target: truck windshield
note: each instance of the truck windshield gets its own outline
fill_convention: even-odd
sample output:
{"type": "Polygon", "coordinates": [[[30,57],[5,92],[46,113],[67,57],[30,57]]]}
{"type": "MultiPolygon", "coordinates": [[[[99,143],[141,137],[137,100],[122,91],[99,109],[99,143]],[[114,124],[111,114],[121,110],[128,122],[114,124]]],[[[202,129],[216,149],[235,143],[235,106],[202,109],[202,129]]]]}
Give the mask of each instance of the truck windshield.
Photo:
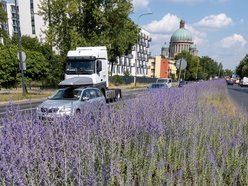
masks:
{"type": "Polygon", "coordinates": [[[95,71],[95,60],[84,59],[80,58],[82,59],[72,59],[68,58],[66,62],[66,73],[69,74],[93,74],[95,71]]]}

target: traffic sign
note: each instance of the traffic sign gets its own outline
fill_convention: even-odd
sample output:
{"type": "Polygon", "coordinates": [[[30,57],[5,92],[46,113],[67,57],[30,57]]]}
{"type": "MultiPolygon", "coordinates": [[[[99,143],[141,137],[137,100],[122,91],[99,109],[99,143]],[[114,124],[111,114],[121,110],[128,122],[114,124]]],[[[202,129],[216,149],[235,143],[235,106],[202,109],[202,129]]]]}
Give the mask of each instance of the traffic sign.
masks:
{"type": "Polygon", "coordinates": [[[187,66],[187,61],[185,59],[181,58],[182,59],[178,59],[176,62],[176,66],[178,70],[184,70],[187,66]]]}

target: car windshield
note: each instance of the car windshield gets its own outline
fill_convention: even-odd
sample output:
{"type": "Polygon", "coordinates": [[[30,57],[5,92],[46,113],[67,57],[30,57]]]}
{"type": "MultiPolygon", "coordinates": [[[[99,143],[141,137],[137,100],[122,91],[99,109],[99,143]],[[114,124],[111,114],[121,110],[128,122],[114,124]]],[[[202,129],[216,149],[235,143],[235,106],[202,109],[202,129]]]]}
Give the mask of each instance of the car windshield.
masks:
{"type": "Polygon", "coordinates": [[[68,58],[66,62],[66,73],[71,74],[93,74],[95,71],[95,60],[90,59],[78,58],[68,58]]]}
{"type": "Polygon", "coordinates": [[[48,98],[51,100],[78,100],[80,97],[82,91],[77,89],[67,88],[69,89],[60,89],[56,92],[55,93],[55,94],[48,98]]]}
{"type": "Polygon", "coordinates": [[[155,83],[151,85],[151,88],[166,88],[166,85],[161,83],[155,83]]]}
{"type": "Polygon", "coordinates": [[[157,79],[157,83],[167,83],[169,81],[166,79],[157,79]]]}

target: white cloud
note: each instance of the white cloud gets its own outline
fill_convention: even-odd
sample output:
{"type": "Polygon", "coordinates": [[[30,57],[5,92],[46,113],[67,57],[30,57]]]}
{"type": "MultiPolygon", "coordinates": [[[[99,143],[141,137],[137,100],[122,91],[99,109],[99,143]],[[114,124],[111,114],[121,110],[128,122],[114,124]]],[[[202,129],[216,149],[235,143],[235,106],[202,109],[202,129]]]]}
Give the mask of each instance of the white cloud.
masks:
{"type": "Polygon", "coordinates": [[[197,23],[196,24],[197,26],[201,26],[201,27],[218,29],[219,28],[226,27],[232,24],[233,22],[231,18],[226,16],[226,14],[222,13],[221,14],[215,15],[210,15],[205,17],[197,23]]]}
{"type": "Polygon", "coordinates": [[[147,8],[149,4],[149,0],[133,0],[133,5],[135,10],[145,8],[147,8]]]}
{"type": "Polygon", "coordinates": [[[193,3],[204,2],[204,0],[169,0],[167,1],[178,3],[193,3]]]}
{"type": "Polygon", "coordinates": [[[207,45],[205,44],[209,41],[206,39],[207,35],[205,32],[201,32],[193,27],[189,25],[186,25],[186,29],[187,29],[191,32],[193,39],[194,44],[199,45],[207,45]]]}
{"type": "Polygon", "coordinates": [[[153,21],[149,24],[145,25],[144,28],[150,32],[155,33],[170,33],[174,31],[179,28],[179,26],[180,18],[175,15],[167,14],[161,20],[157,21],[158,20],[153,21]]]}
{"type": "MultiPolygon", "coordinates": [[[[165,43],[166,41],[166,45],[169,46],[170,39],[172,34],[178,29],[179,29],[180,19],[178,16],[168,13],[159,20],[155,20],[148,24],[143,26],[142,27],[149,32],[150,32],[152,39],[151,46],[150,50],[151,48],[152,55],[159,55],[161,50],[161,48],[165,43]]],[[[186,24],[186,29],[188,29],[191,33],[193,37],[193,41],[197,46],[206,45],[208,42],[206,38],[206,33],[200,31],[193,27],[193,26],[186,24]]]]}
{"type": "Polygon", "coordinates": [[[242,47],[243,48],[246,44],[247,42],[243,36],[239,34],[232,34],[234,35],[225,38],[221,40],[220,45],[221,48],[233,48],[237,47],[238,48],[242,47]]]}

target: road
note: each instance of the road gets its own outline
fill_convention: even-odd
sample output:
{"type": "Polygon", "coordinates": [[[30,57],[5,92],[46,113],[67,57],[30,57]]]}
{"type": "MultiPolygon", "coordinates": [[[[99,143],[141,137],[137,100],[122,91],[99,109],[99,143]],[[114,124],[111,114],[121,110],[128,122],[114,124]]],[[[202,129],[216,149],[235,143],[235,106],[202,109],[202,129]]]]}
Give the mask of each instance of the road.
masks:
{"type": "MultiPolygon", "coordinates": [[[[248,87],[241,87],[237,85],[228,85],[227,89],[228,91],[228,93],[231,99],[234,103],[236,105],[246,112],[248,113],[248,87]]],[[[36,108],[44,99],[42,100],[29,101],[17,103],[13,103],[14,106],[19,106],[20,110],[22,111],[35,110],[36,108]]],[[[122,96],[124,100],[127,99],[133,98],[134,97],[139,93],[143,91],[143,89],[138,89],[134,90],[128,89],[126,89],[122,91],[122,96]]],[[[4,115],[6,111],[6,108],[7,104],[0,104],[0,116],[4,115]]]]}
{"type": "Polygon", "coordinates": [[[248,87],[241,87],[237,85],[228,85],[228,92],[231,99],[236,105],[246,112],[248,112],[248,87]]]}
{"type": "MultiPolygon", "coordinates": [[[[40,100],[31,101],[33,100],[30,101],[18,102],[13,103],[14,106],[19,106],[21,112],[22,111],[35,110],[36,108],[44,99],[40,100]]],[[[135,97],[139,92],[143,91],[143,89],[135,89],[137,90],[133,89],[134,90],[130,89],[126,89],[122,91],[122,97],[123,99],[127,99],[135,97]]],[[[0,107],[0,117],[5,114],[6,110],[6,106],[10,105],[8,104],[1,104],[0,107]]]]}

